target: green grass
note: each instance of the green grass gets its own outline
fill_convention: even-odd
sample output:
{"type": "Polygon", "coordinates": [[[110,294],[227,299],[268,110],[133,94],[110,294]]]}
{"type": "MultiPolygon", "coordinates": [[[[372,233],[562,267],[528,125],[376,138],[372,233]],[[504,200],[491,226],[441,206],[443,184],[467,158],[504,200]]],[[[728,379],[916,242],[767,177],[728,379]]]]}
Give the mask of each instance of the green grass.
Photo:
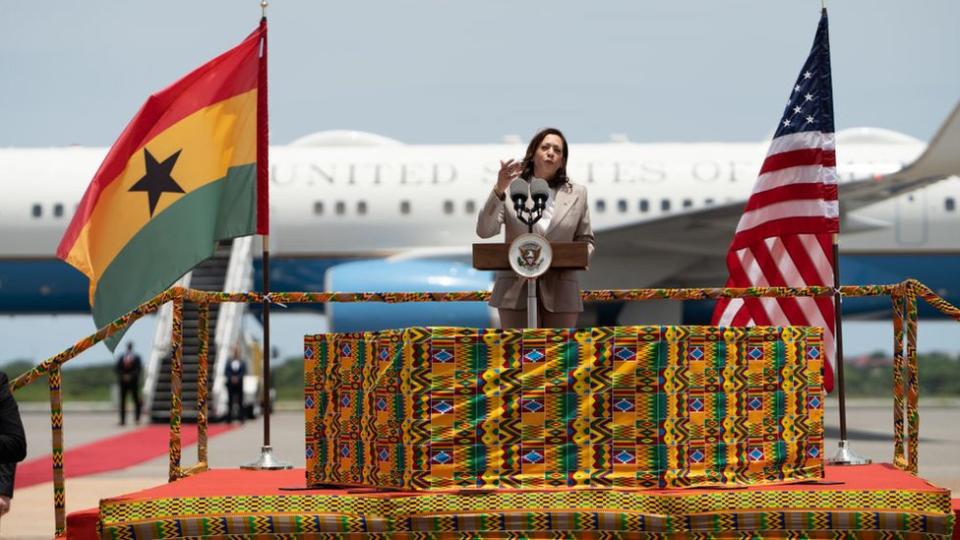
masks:
{"type": "MultiPolygon", "coordinates": [[[[104,364],[100,365],[75,368],[65,367],[62,372],[61,392],[64,402],[77,401],[109,401],[111,397],[111,387],[116,381],[113,365],[104,364]]],[[[41,377],[15,393],[15,398],[20,402],[44,402],[49,401],[49,391],[46,377],[41,377]]],[[[17,376],[35,367],[33,362],[25,360],[17,360],[3,366],[3,370],[7,373],[11,380],[17,376]]]]}

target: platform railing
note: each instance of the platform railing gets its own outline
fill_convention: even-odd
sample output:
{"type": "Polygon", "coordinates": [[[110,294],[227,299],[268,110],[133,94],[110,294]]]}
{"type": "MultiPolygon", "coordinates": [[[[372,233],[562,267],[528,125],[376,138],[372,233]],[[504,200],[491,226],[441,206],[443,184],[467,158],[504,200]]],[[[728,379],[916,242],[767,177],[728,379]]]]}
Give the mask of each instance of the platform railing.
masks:
{"type": "MultiPolygon", "coordinates": [[[[208,469],[207,416],[207,389],[209,345],[209,304],[228,302],[290,304],[296,303],[367,302],[401,303],[410,302],[487,301],[490,295],[487,291],[441,292],[340,293],[280,292],[267,294],[210,292],[174,287],[164,292],[18,377],[10,383],[11,390],[15,391],[46,375],[50,394],[53,467],[54,507],[56,534],[63,535],[66,526],[63,460],[63,407],[61,390],[61,366],[98,343],[124,329],[145,315],[156,312],[167,302],[173,302],[171,402],[169,452],[169,482],[208,469]],[[183,305],[187,301],[199,304],[199,368],[197,464],[185,468],[181,466],[182,378],[182,325],[183,305]]],[[[894,407],[894,465],[915,475],[918,469],[919,412],[919,374],[916,351],[918,297],[943,314],[960,322],[960,310],[918,281],[910,279],[891,285],[841,286],[839,292],[843,298],[889,296],[892,302],[894,349],[893,379],[894,407]]],[[[760,287],[756,288],[713,288],[590,290],[582,292],[582,300],[596,302],[662,300],[699,300],[729,298],[833,297],[836,292],[832,287],[760,287]]]]}

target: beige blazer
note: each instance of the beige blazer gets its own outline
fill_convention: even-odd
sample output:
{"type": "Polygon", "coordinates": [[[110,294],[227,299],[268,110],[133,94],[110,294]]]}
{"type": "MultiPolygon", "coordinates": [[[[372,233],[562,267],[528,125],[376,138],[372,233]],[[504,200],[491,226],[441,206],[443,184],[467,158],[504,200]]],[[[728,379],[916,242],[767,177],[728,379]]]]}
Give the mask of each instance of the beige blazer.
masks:
{"type": "MultiPolygon", "coordinates": [[[[596,245],[590,222],[586,188],[577,184],[567,183],[557,191],[552,219],[544,236],[550,241],[584,241],[588,243],[589,253],[591,257],[596,245]]],[[[583,312],[578,275],[577,270],[549,270],[538,279],[540,301],[546,310],[552,312],[583,312]]],[[[519,220],[508,196],[502,202],[492,189],[490,195],[478,216],[477,233],[481,238],[489,238],[497,235],[505,223],[505,242],[510,243],[518,236],[528,232],[528,227],[519,220]]],[[[522,310],[526,309],[526,291],[525,280],[511,271],[497,271],[489,306],[500,308],[522,310]]]]}

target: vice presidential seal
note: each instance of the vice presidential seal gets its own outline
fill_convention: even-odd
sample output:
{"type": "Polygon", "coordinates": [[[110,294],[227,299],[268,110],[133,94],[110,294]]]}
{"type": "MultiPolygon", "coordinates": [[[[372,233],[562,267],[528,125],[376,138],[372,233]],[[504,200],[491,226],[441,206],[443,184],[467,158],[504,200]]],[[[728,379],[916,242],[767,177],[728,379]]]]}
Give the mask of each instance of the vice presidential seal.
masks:
{"type": "Polygon", "coordinates": [[[519,236],[511,243],[508,254],[512,269],[520,276],[528,278],[537,278],[549,269],[552,258],[552,250],[549,242],[542,235],[528,233],[519,236]]]}

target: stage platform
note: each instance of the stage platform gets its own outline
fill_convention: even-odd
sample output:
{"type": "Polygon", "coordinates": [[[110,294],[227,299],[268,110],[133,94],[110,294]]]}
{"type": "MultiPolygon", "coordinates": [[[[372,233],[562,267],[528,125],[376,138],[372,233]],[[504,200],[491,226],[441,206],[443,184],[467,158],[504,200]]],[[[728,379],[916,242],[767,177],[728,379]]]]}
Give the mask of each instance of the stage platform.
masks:
{"type": "MultiPolygon", "coordinates": [[[[826,467],[824,480],[787,485],[740,488],[645,489],[564,489],[418,492],[377,490],[369,488],[305,489],[305,470],[276,471],[212,470],[147,490],[102,500],[98,511],[102,538],[217,538],[235,535],[269,538],[571,538],[952,538],[954,520],[949,492],[885,463],[860,467],[826,467]]],[[[95,538],[94,520],[80,512],[68,516],[67,538],[95,538]]]]}

